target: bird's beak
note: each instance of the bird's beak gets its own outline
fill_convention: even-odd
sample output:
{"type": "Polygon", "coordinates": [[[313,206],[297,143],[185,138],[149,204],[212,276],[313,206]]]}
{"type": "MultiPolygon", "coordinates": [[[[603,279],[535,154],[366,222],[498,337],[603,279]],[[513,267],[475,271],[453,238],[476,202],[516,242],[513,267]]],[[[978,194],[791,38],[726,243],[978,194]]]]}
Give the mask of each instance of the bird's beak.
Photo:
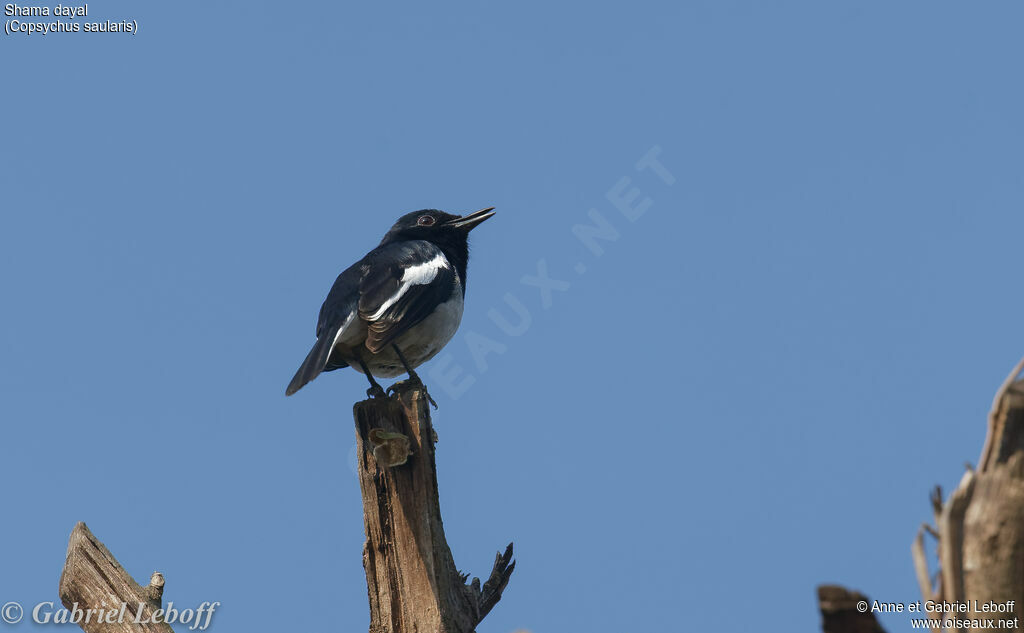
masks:
{"type": "Polygon", "coordinates": [[[445,224],[450,227],[463,229],[467,232],[474,228],[481,223],[491,217],[495,214],[494,207],[489,207],[452,220],[445,224]]]}

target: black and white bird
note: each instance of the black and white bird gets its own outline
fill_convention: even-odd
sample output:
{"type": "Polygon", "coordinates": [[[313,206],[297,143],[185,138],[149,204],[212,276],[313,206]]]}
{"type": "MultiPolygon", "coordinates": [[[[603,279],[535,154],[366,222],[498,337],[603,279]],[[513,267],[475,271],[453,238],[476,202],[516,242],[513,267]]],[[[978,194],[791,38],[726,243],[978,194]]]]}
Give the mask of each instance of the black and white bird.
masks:
{"type": "Polygon", "coordinates": [[[411,381],[422,384],[414,369],[434,356],[453,338],[461,320],[465,295],[469,231],[495,214],[493,206],[461,217],[436,210],[421,210],[404,215],[391,227],[378,246],[338,276],[321,308],[316,330],[317,340],[286,389],[286,395],[292,395],[322,372],[349,366],[367,376],[371,385],[367,395],[386,396],[385,392],[373,377],[393,377],[407,372],[411,381]]]}

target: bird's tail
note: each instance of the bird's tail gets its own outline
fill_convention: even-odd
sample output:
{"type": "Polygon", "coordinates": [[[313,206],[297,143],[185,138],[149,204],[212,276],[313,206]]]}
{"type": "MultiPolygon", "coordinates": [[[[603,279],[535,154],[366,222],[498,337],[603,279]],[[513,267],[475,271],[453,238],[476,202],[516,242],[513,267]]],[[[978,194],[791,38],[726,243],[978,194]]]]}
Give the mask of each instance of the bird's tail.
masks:
{"type": "Polygon", "coordinates": [[[284,395],[290,396],[314,379],[323,371],[328,361],[337,333],[337,328],[323,331],[289,384],[284,395]]]}

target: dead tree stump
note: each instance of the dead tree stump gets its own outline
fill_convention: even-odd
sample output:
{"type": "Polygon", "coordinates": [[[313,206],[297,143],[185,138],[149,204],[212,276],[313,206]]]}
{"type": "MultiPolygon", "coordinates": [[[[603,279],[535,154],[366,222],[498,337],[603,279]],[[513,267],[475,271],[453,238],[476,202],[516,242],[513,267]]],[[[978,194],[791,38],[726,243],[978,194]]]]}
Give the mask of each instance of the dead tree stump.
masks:
{"type": "Polygon", "coordinates": [[[425,392],[408,385],[391,397],[365,400],[354,405],[357,441],[358,469],[367,539],[363,549],[363,562],[366,575],[370,608],[370,633],[472,633],[477,625],[498,602],[514,568],[511,542],[503,553],[498,553],[489,578],[482,587],[478,578],[467,584],[468,575],[458,571],[445,538],[440,511],[435,462],[436,435],[432,426],[425,392]]]}
{"type": "Polygon", "coordinates": [[[66,560],[59,584],[59,594],[63,605],[69,610],[101,612],[113,617],[98,621],[92,617],[76,623],[87,633],[173,633],[172,628],[161,620],[160,613],[164,583],[163,575],[154,571],[149,585],[144,587],[136,583],[109,551],[91,532],[84,523],[78,522],[72,532],[69,541],[66,560]]]}
{"type": "MultiPolygon", "coordinates": [[[[943,621],[932,631],[960,632],[952,620],[1001,620],[995,625],[1023,630],[1020,617],[1024,611],[1024,379],[1020,379],[1024,364],[1022,359],[997,391],[988,419],[987,433],[977,469],[968,467],[958,486],[944,503],[941,488],[936,487],[930,496],[936,526],[925,524],[919,529],[911,549],[916,575],[926,605],[918,617],[943,621]],[[929,569],[925,549],[926,535],[935,537],[940,569],[933,575],[929,569]],[[926,601],[957,607],[953,612],[929,611],[926,601]]],[[[825,632],[870,630],[875,624],[849,611],[850,601],[864,596],[846,591],[840,587],[823,586],[818,589],[825,632]],[[848,628],[843,620],[856,626],[868,628],[848,628]]]]}
{"type": "Polygon", "coordinates": [[[936,528],[924,524],[917,534],[912,550],[919,583],[925,600],[966,603],[972,609],[954,615],[960,619],[984,619],[996,616],[1002,620],[1012,620],[1024,614],[1024,380],[1018,380],[1024,365],[1023,359],[1007,378],[996,394],[988,420],[987,434],[977,470],[968,467],[958,486],[943,504],[941,488],[934,489],[931,499],[935,516],[936,528]],[[924,551],[925,533],[936,537],[940,569],[937,583],[932,584],[924,551]],[[1008,605],[1012,600],[1013,608],[1008,612],[994,613],[974,611],[973,607],[993,603],[1008,605]]]}

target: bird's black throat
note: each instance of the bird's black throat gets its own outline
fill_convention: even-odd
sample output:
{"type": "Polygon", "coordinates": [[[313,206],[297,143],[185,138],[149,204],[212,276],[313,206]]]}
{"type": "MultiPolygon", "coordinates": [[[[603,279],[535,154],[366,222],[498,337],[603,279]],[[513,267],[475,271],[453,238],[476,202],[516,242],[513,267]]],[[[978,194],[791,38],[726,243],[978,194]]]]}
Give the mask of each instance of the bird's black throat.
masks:
{"type": "Polygon", "coordinates": [[[433,240],[436,245],[441,249],[445,256],[455,268],[461,282],[462,293],[465,297],[468,259],[468,236],[464,234],[452,236],[454,239],[445,241],[433,240]]]}
{"type": "Polygon", "coordinates": [[[399,234],[392,236],[386,236],[378,247],[397,242],[409,241],[418,239],[430,242],[440,248],[445,257],[454,267],[460,279],[463,296],[465,295],[469,249],[468,244],[468,233],[457,229],[438,231],[430,235],[417,235],[399,234]]]}

